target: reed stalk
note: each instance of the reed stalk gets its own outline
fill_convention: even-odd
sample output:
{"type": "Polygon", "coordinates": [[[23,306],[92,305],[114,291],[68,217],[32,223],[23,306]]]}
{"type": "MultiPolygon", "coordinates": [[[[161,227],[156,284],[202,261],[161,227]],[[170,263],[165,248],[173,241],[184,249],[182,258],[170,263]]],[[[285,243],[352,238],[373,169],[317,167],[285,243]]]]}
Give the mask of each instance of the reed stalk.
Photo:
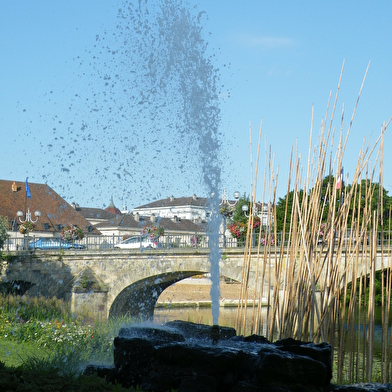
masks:
{"type": "MultiPolygon", "coordinates": [[[[339,142],[334,160],[333,155],[335,131],[332,127],[344,67],[343,63],[328,129],[326,127],[331,97],[330,93],[325,117],[320,128],[316,146],[312,149],[314,112],[313,105],[307,161],[303,160],[296,147],[295,157],[291,149],[283,228],[283,233],[288,232],[287,244],[283,237],[281,244],[271,244],[271,238],[277,239],[276,228],[259,234],[256,253],[252,256],[252,242],[253,226],[256,203],[258,167],[261,138],[261,124],[254,176],[251,181],[249,221],[244,254],[240,296],[236,322],[237,332],[245,331],[248,290],[253,289],[253,303],[250,322],[251,333],[260,333],[263,327],[261,319],[261,305],[263,298],[267,298],[266,338],[294,338],[299,340],[326,341],[332,346],[332,358],[337,358],[336,377],[338,383],[346,382],[372,381],[374,369],[373,357],[374,345],[376,262],[381,256],[382,295],[381,299],[383,326],[382,334],[381,381],[389,381],[392,377],[390,362],[392,358],[392,344],[388,324],[391,303],[392,285],[391,260],[391,208],[389,214],[388,252],[384,250],[384,231],[381,231],[381,247],[377,243],[377,227],[384,227],[383,194],[383,161],[384,133],[391,120],[382,126],[381,134],[373,145],[364,143],[356,165],[351,185],[346,183],[337,191],[337,180],[342,168],[349,135],[370,63],[368,64],[346,134],[343,135],[344,104],[342,110],[339,142]],[[377,184],[373,182],[377,167],[379,192],[378,207],[375,211],[371,203],[377,184]],[[289,204],[289,192],[293,191],[293,205],[289,204]],[[330,178],[335,180],[326,183],[326,167],[330,178]],[[265,244],[261,249],[261,239],[265,237],[265,244]],[[302,161],[307,162],[305,172],[302,166],[302,161]],[[320,227],[324,227],[324,233],[320,235],[320,227]],[[375,156],[374,166],[370,160],[375,156]]],[[[262,206],[268,203],[269,221],[276,220],[275,202],[279,169],[275,171],[272,154],[265,149],[264,178],[262,189],[262,206]]],[[[253,176],[253,161],[251,152],[251,175],[253,176]]]]}

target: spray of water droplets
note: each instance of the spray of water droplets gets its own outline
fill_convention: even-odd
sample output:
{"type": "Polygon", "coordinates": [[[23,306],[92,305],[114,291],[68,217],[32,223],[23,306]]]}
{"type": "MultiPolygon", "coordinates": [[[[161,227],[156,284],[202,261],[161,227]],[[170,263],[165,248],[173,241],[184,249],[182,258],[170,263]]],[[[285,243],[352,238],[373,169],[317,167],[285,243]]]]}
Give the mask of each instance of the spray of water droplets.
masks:
{"type": "MultiPolygon", "coordinates": [[[[102,193],[108,201],[108,190],[133,204],[136,199],[145,203],[175,194],[179,183],[188,190],[188,194],[197,193],[208,196],[210,213],[209,230],[210,234],[213,313],[214,324],[218,324],[219,302],[219,265],[218,236],[220,221],[218,194],[221,174],[219,128],[220,119],[219,98],[219,74],[208,54],[208,46],[203,37],[203,22],[207,16],[202,12],[193,14],[183,2],[178,0],[168,0],[163,2],[138,2],[124,1],[118,12],[116,27],[96,36],[94,45],[76,59],[80,68],[76,85],[84,86],[80,91],[76,91],[68,107],[73,119],[71,124],[66,125],[56,118],[55,138],[45,148],[56,157],[51,164],[56,174],[48,174],[45,179],[56,187],[71,181],[82,184],[86,178],[95,178],[94,191],[96,199],[102,193]]],[[[67,189],[63,189],[61,193],[67,196],[67,189]]]]}
{"type": "MultiPolygon", "coordinates": [[[[199,159],[199,170],[209,195],[213,195],[208,206],[210,210],[209,233],[212,288],[211,293],[213,305],[213,322],[218,325],[219,309],[219,230],[220,220],[218,195],[220,179],[220,164],[217,158],[220,146],[218,132],[220,116],[217,87],[218,75],[211,63],[206,56],[206,44],[202,37],[202,29],[198,23],[201,13],[196,18],[191,16],[190,12],[177,1],[170,1],[152,9],[142,8],[140,1],[137,10],[130,7],[120,11],[120,16],[125,20],[132,20],[138,34],[128,34],[128,30],[121,28],[121,34],[133,49],[127,54],[126,59],[138,59],[133,64],[137,71],[136,85],[139,90],[138,100],[144,112],[149,113],[149,119],[152,124],[164,124],[164,128],[172,138],[181,140],[184,147],[199,159]],[[173,123],[167,124],[168,112],[173,123]],[[139,58],[144,60],[141,64],[139,58]]],[[[160,140],[167,137],[160,128],[160,140]]],[[[129,64],[131,60],[124,63],[129,64]]]]}

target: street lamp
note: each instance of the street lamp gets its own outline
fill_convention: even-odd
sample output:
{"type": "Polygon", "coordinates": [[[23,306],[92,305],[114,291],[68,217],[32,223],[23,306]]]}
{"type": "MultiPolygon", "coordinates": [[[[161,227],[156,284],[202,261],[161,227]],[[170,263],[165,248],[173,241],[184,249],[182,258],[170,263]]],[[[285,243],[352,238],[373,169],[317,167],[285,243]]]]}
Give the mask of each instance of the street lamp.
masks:
{"type": "Polygon", "coordinates": [[[26,222],[36,223],[41,215],[43,214],[39,211],[38,210],[34,212],[34,214],[36,218],[35,220],[32,219],[32,215],[30,211],[30,208],[28,208],[25,219],[23,219],[21,218],[25,215],[24,214],[21,210],[17,211],[17,215],[19,220],[22,224],[26,222]]]}
{"type": "MultiPolygon", "coordinates": [[[[242,210],[245,216],[248,217],[249,217],[248,213],[249,209],[248,204],[247,206],[246,204],[242,206],[242,210]]],[[[254,212],[253,215],[257,217],[262,221],[262,217],[263,213],[257,214],[257,212],[254,212]]]]}
{"type": "Polygon", "coordinates": [[[238,201],[240,197],[240,192],[236,191],[235,191],[233,195],[235,200],[234,202],[230,203],[228,198],[228,194],[227,193],[226,188],[225,188],[223,193],[221,203],[220,201],[219,205],[226,205],[231,207],[235,205],[238,201]]]}
{"type": "MultiPolygon", "coordinates": [[[[27,223],[33,224],[37,222],[42,213],[38,210],[34,212],[34,217],[35,215],[36,219],[33,219],[30,210],[30,208],[28,208],[25,218],[23,220],[24,214],[21,210],[17,211],[17,215],[20,223],[24,224],[27,223]]],[[[25,236],[25,231],[23,231],[23,249],[27,249],[28,247],[28,237],[25,236]]]]}
{"type": "Polygon", "coordinates": [[[248,205],[244,204],[242,207],[242,210],[245,216],[248,217],[248,213],[247,215],[249,209],[248,205]]]}
{"type": "MultiPolygon", "coordinates": [[[[233,195],[235,200],[235,201],[230,203],[228,197],[228,196],[227,192],[225,187],[223,192],[222,199],[219,205],[223,207],[233,207],[237,204],[240,197],[240,193],[239,191],[235,191],[233,195]]],[[[223,246],[225,249],[226,245],[226,239],[227,219],[227,213],[223,213],[224,226],[223,231],[223,246]]]]}

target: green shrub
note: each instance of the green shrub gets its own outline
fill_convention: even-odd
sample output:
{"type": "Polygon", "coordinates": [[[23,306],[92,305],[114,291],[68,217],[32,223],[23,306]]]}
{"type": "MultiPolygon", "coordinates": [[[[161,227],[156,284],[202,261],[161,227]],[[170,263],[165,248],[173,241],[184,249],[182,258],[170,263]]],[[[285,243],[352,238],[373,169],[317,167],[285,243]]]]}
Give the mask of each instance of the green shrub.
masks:
{"type": "Polygon", "coordinates": [[[0,295],[0,339],[10,341],[35,344],[37,348],[45,350],[58,356],[72,356],[78,359],[77,362],[90,361],[113,362],[113,341],[122,325],[131,321],[127,318],[112,319],[99,322],[87,315],[70,315],[67,311],[65,304],[61,301],[55,298],[50,299],[0,295]]]}

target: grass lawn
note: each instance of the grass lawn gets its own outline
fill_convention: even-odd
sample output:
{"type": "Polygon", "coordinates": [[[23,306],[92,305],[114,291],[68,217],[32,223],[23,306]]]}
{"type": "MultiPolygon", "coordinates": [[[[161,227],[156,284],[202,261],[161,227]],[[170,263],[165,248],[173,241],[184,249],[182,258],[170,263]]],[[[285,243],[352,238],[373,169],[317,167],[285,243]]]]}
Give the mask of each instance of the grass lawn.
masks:
{"type": "Polygon", "coordinates": [[[37,345],[32,344],[28,343],[17,343],[13,341],[7,340],[0,340],[0,361],[4,363],[8,367],[16,367],[22,365],[24,361],[30,357],[34,357],[42,359],[48,357],[48,353],[43,350],[38,348],[37,345]]]}
{"type": "Polygon", "coordinates": [[[60,363],[50,358],[49,354],[42,349],[38,349],[36,345],[27,343],[18,343],[10,341],[0,340],[0,391],[27,392],[51,392],[55,391],[68,392],[96,391],[97,392],[141,392],[140,388],[124,388],[120,385],[115,385],[108,383],[103,379],[95,376],[84,376],[76,372],[66,370],[66,363],[60,363]]]}

